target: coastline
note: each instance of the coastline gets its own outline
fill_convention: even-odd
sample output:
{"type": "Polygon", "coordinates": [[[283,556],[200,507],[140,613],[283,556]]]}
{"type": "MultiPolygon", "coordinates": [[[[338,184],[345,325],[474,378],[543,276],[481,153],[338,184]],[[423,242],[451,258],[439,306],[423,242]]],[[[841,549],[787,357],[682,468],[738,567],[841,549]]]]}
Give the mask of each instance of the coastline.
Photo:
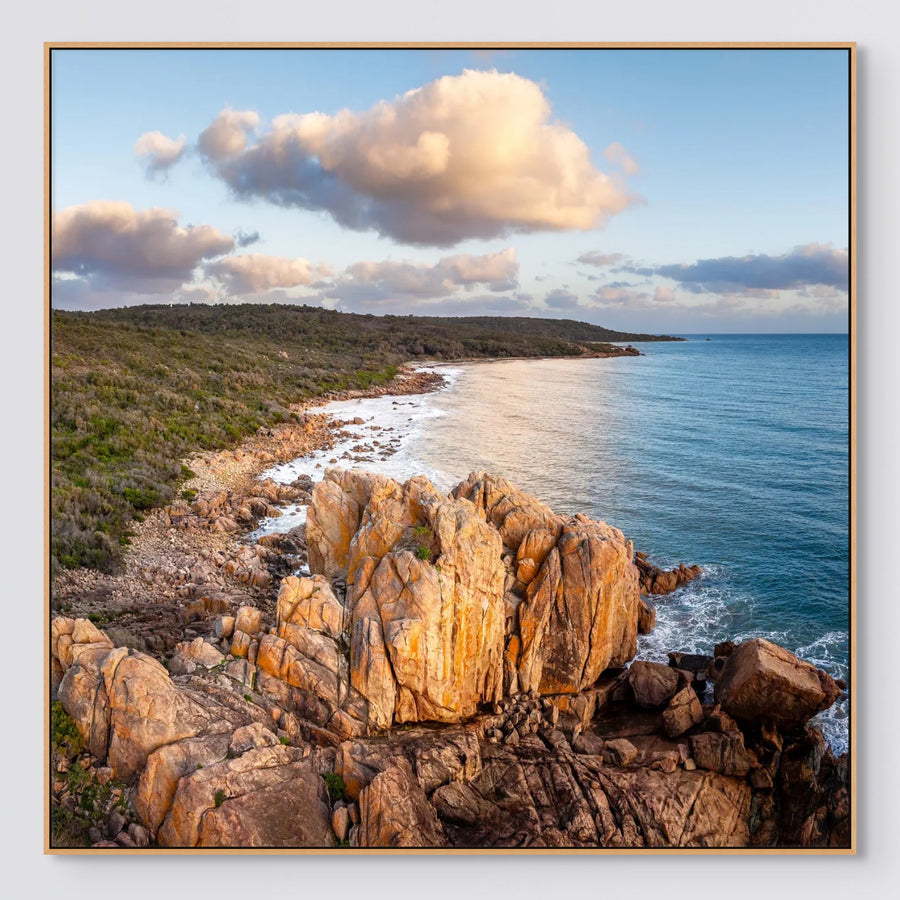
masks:
{"type": "MultiPolygon", "coordinates": [[[[396,383],[364,391],[342,391],[297,408],[299,422],[263,430],[234,449],[201,454],[187,461],[195,473],[183,488],[198,495],[149,514],[139,527],[122,575],[68,580],[58,610],[72,620],[89,619],[115,647],[129,647],[165,661],[175,690],[211,691],[211,679],[244,678],[244,698],[252,706],[263,703],[246,674],[258,662],[252,645],[245,660],[227,637],[218,640],[221,624],[247,615],[240,610],[258,610],[264,622],[279,621],[283,613],[276,596],[283,577],[298,571],[297,562],[307,557],[306,529],[261,535],[250,541],[259,523],[270,515],[277,526],[280,507],[309,500],[312,479],[307,475],[281,486],[260,476],[277,463],[331,449],[362,421],[320,411],[328,404],[342,401],[421,395],[441,390],[448,381],[441,373],[406,369],[396,383]],[[215,646],[237,658],[224,657],[225,675],[216,667],[206,672],[203,660],[223,657],[215,646]]],[[[470,754],[474,739],[485,762],[524,752],[548,767],[569,766],[584,779],[582,762],[603,758],[604,770],[630,790],[632,772],[647,773],[634,787],[652,811],[666,792],[704,783],[694,777],[737,779],[728,790],[769,792],[778,769],[779,754],[761,749],[740,756],[745,739],[750,751],[753,731],[741,731],[709,701],[699,702],[713,658],[673,652],[667,664],[631,658],[632,668],[607,673],[592,689],[550,699],[517,693],[461,726],[428,724],[409,734],[405,727],[387,732],[402,754],[405,741],[418,752],[433,753],[433,742],[446,741],[470,754]],[[654,678],[677,675],[679,692],[662,719],[670,729],[693,728],[704,716],[716,725],[694,738],[661,737],[655,717],[652,734],[646,712],[634,705],[647,672],[654,678]],[[724,740],[741,744],[737,764],[711,756],[724,740]],[[755,753],[766,765],[746,776],[755,753]],[[705,767],[721,774],[699,773],[692,752],[705,767]]],[[[326,732],[288,731],[289,714],[272,709],[285,752],[312,742],[319,772],[348,774],[347,754],[369,753],[366,737],[344,735],[337,758],[326,732]]],[[[805,759],[826,759],[828,778],[788,785],[783,795],[794,805],[812,788],[819,803],[831,804],[847,757],[835,758],[821,740],[806,733],[791,747],[805,759]]],[[[743,846],[748,839],[743,825],[721,822],[724,846],[743,846]]],[[[839,811],[829,817],[824,837],[842,841],[845,820],[839,811]]],[[[637,624],[641,633],[653,628],[655,611],[647,605],[637,624]]],[[[801,841],[814,842],[822,836],[804,824],[805,832],[790,826],[801,841]]],[[[593,825],[559,840],[593,841],[593,825]]],[[[607,822],[598,826],[604,840],[621,840],[607,822]]],[[[358,816],[366,798],[358,795],[346,808],[358,816]]],[[[650,566],[652,583],[669,574],[678,582],[678,570],[666,574],[650,566]]],[[[716,647],[716,658],[720,666],[731,647],[716,647]]],[[[133,820],[127,832],[142,835],[140,820],[133,820]]],[[[54,790],[54,803],[63,802],[66,789],[54,790]]],[[[363,846],[357,831],[349,846],[363,846]]],[[[257,641],[275,629],[261,628],[257,641]]],[[[333,833],[347,835],[339,822],[333,833]]],[[[97,764],[88,759],[88,769],[95,772],[97,764]]],[[[419,836],[403,831],[405,841],[419,836]]],[[[476,773],[463,772],[464,782],[476,773]]]]}
{"type": "MultiPolygon", "coordinates": [[[[135,524],[121,573],[109,574],[85,567],[61,571],[51,586],[51,607],[58,612],[117,620],[129,606],[138,603],[149,582],[162,591],[165,600],[176,603],[185,599],[185,585],[190,585],[190,570],[198,565],[205,570],[210,559],[238,557],[255,525],[233,532],[219,531],[187,533],[172,526],[165,508],[155,508],[135,524]],[[185,573],[185,560],[195,560],[185,573]]],[[[423,366],[408,364],[387,384],[364,389],[334,391],[290,408],[299,421],[261,429],[234,448],[200,452],[181,461],[194,474],[180,485],[180,493],[227,493],[250,496],[259,484],[259,476],[270,467],[333,445],[345,424],[315,410],[336,401],[429,393],[444,388],[445,378],[434,373],[417,371],[423,366]]],[[[260,592],[242,581],[230,586],[254,600],[261,600],[260,592]]],[[[134,620],[126,615],[128,625],[134,620]]]]}
{"type": "MultiPolygon", "coordinates": [[[[435,393],[447,387],[447,377],[428,369],[489,362],[591,359],[641,355],[623,352],[586,354],[578,356],[506,357],[448,360],[427,360],[404,363],[390,382],[366,388],[332,391],[288,407],[299,421],[259,429],[234,448],[200,452],[180,461],[194,474],[180,484],[179,492],[252,492],[261,474],[273,466],[333,446],[344,430],[344,423],[318,411],[334,402],[393,396],[397,397],[435,393]]],[[[103,603],[89,600],[83,609],[74,601],[78,594],[114,597],[114,608],[119,608],[139,592],[133,584],[148,565],[163,571],[171,568],[165,557],[207,557],[217,552],[233,556],[237,550],[234,536],[222,532],[206,536],[206,540],[187,539],[177,532],[171,533],[163,509],[152,509],[134,527],[130,545],[123,561],[123,572],[108,574],[84,567],[60,572],[51,586],[54,608],[82,611],[87,615],[104,615],[103,603]]],[[[248,527],[238,541],[239,546],[256,528],[248,527]]]]}

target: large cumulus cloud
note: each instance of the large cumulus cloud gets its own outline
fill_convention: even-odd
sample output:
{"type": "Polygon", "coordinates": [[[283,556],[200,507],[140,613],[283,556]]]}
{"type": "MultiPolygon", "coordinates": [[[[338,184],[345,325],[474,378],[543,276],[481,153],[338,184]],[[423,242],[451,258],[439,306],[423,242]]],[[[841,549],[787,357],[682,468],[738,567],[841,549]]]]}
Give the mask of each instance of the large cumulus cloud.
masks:
{"type": "Polygon", "coordinates": [[[128,202],[108,201],[93,201],[86,204],[66,208],[54,215],[51,230],[52,266],[55,274],[78,280],[94,291],[118,290],[144,294],[172,292],[190,279],[198,265],[234,249],[235,240],[209,225],[180,226],[177,211],[158,208],[135,210],[128,202]]]}
{"type": "Polygon", "coordinates": [[[327,211],[344,227],[373,230],[404,243],[448,246],[468,238],[490,238],[518,232],[596,228],[634,202],[625,185],[625,176],[635,168],[622,147],[615,150],[617,170],[609,175],[593,167],[588,147],[567,125],[552,120],[550,104],[538,84],[515,74],[467,70],[457,76],[447,76],[363,112],[289,114],[276,117],[267,131],[256,136],[260,120],[254,111],[224,110],[200,136],[197,151],[240,198],[263,198],[275,204],[327,211]]]}

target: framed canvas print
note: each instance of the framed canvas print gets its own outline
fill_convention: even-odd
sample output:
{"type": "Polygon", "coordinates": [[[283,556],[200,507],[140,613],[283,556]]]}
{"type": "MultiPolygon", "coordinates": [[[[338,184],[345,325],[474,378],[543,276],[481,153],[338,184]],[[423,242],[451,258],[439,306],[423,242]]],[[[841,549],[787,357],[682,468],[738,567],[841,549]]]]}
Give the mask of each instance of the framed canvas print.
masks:
{"type": "Polygon", "coordinates": [[[52,853],[823,853],[855,853],[854,639],[855,44],[277,45],[46,45],[47,573],[46,577],[46,851],[52,853]]]}

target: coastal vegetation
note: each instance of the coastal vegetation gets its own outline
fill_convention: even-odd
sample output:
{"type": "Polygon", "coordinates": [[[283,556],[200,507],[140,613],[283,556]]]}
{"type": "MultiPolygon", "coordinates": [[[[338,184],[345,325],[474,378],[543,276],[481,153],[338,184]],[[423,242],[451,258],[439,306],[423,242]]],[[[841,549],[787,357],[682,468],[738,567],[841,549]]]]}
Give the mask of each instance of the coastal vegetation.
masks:
{"type": "Polygon", "coordinates": [[[291,405],[333,391],[375,388],[392,380],[402,363],[411,361],[519,357],[569,357],[604,351],[606,342],[631,342],[667,339],[656,336],[624,333],[569,320],[492,317],[453,318],[353,315],[319,308],[278,305],[241,304],[237,305],[146,306],[86,313],[54,311],[51,318],[51,559],[54,570],[84,566],[114,571],[128,542],[130,525],[147,510],[173,501],[180,483],[193,474],[180,461],[195,452],[232,446],[259,428],[292,420],[291,405]]]}

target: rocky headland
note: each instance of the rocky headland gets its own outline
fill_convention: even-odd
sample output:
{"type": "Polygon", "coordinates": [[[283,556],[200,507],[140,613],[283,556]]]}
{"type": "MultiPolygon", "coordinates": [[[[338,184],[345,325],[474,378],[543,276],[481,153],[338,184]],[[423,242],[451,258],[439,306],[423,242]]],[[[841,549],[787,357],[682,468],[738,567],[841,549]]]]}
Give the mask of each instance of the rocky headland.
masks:
{"type": "Polygon", "coordinates": [[[476,472],[445,496],[422,476],[402,483],[366,471],[330,468],[321,481],[280,485],[255,478],[268,465],[329,445],[336,427],[312,412],[302,423],[261,434],[243,448],[193,459],[192,496],[146,518],[122,575],[69,574],[58,581],[49,642],[53,712],[52,799],[58,844],[106,847],[434,847],[438,848],[847,847],[850,835],[847,757],[835,757],[809,719],[838,700],[844,685],[764,639],[721,644],[704,655],[671,652],[668,665],[634,659],[638,634],[654,627],[653,595],[675,589],[700,571],[656,569],[614,526],[579,515],[561,516],[502,477],[476,472]],[[245,537],[262,518],[298,501],[308,503],[307,525],[249,543],[245,537]]]}

